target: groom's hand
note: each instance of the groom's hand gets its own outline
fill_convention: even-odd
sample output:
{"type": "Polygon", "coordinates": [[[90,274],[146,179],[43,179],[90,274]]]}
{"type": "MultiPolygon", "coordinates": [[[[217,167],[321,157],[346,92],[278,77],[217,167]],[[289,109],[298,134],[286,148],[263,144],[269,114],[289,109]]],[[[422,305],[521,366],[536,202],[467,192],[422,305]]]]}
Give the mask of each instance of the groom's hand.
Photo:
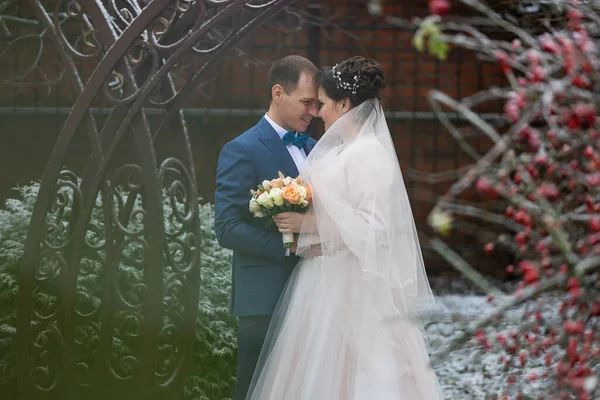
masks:
{"type": "Polygon", "coordinates": [[[278,227],[279,231],[284,234],[300,233],[302,224],[304,218],[304,214],[293,212],[285,212],[276,215],[272,217],[278,227]]]}

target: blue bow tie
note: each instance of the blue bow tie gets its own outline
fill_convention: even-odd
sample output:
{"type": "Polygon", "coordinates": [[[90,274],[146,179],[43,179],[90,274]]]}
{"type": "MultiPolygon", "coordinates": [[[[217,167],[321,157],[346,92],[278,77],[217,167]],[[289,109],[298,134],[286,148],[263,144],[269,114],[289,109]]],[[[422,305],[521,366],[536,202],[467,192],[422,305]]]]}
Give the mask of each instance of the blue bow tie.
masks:
{"type": "Polygon", "coordinates": [[[307,134],[300,134],[296,136],[296,133],[292,131],[288,131],[282,138],[283,143],[287,146],[287,145],[292,144],[299,148],[300,149],[304,146],[310,136],[307,134]]]}

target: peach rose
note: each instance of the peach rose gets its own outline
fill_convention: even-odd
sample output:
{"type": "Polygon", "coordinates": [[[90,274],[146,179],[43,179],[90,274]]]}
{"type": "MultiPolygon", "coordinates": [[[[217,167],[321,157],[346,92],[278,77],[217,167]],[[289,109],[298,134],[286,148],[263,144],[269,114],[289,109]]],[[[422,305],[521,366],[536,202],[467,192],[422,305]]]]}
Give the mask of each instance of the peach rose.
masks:
{"type": "Polygon", "coordinates": [[[283,188],[282,189],[282,198],[292,204],[297,204],[300,198],[300,195],[296,188],[292,186],[287,186],[283,188]]]}
{"type": "Polygon", "coordinates": [[[306,191],[306,195],[305,199],[307,202],[311,202],[312,200],[312,191],[308,185],[303,184],[302,186],[304,187],[306,191]]]}
{"type": "Polygon", "coordinates": [[[281,178],[276,178],[278,179],[273,179],[271,182],[271,186],[275,188],[283,188],[284,184],[283,179],[281,178]]]}

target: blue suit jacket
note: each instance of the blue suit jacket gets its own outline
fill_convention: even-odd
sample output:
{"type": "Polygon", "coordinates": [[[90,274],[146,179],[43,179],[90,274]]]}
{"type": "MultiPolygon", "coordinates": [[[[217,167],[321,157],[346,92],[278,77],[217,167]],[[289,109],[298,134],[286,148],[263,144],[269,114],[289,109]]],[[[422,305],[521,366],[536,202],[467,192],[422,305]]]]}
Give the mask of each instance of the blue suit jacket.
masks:
{"type": "MultiPolygon", "coordinates": [[[[231,310],[235,316],[271,315],[290,275],[298,260],[294,255],[286,257],[282,242],[282,237],[274,223],[267,226],[268,218],[254,218],[249,211],[250,189],[256,188],[263,180],[276,178],[280,170],[287,176],[298,177],[298,171],[292,158],[279,136],[264,117],[256,125],[224,146],[217,161],[215,204],[215,230],[217,239],[220,245],[233,250],[231,310]]],[[[307,156],[317,142],[310,137],[304,148],[307,156]]]]}

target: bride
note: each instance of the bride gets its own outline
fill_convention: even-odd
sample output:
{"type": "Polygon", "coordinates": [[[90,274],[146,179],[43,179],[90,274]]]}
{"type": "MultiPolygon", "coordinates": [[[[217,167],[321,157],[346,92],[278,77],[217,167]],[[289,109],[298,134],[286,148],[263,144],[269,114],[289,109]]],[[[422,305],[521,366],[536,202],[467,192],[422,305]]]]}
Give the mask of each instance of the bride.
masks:
{"type": "MultiPolygon", "coordinates": [[[[415,316],[420,308],[434,302],[426,275],[410,206],[394,147],[379,100],[384,84],[384,75],[380,65],[371,59],[353,57],[333,67],[324,68],[319,77],[320,116],[325,124],[326,132],[308,157],[301,176],[313,190],[313,202],[303,219],[295,252],[303,258],[292,275],[275,311],[247,398],[254,400],[435,400],[443,398],[426,349],[423,326],[415,316]]],[[[275,219],[281,232],[293,232],[284,219],[275,219]]]]}

